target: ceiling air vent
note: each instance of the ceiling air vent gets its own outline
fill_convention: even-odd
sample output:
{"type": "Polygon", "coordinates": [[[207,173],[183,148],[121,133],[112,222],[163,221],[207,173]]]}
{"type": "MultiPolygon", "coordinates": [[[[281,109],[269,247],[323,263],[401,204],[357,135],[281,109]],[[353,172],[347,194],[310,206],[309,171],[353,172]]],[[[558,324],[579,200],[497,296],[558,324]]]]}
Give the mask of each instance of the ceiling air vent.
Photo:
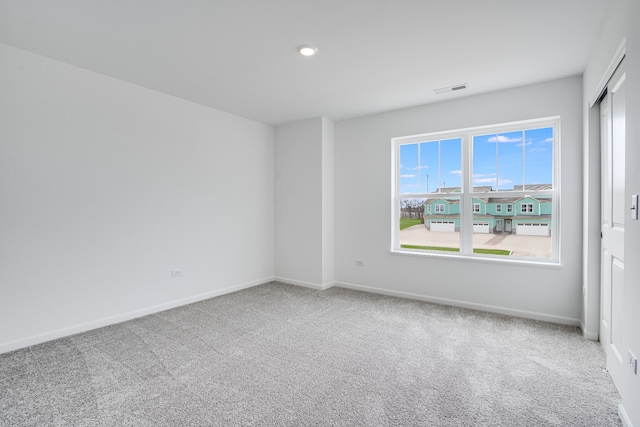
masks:
{"type": "Polygon", "coordinates": [[[450,92],[451,92],[460,90],[468,88],[467,83],[463,83],[465,84],[459,84],[452,86],[436,89],[433,91],[437,94],[440,94],[450,92]]]}

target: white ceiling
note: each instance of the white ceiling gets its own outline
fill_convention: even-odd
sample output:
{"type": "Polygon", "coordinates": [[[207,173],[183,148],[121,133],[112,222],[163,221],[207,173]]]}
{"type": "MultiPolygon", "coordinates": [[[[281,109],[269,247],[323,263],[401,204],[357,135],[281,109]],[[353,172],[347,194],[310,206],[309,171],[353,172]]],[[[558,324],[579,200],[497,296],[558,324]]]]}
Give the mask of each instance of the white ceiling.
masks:
{"type": "Polygon", "coordinates": [[[0,0],[0,42],[224,111],[274,125],[320,116],[337,120],[581,74],[596,43],[611,0],[91,0],[0,0]],[[299,44],[317,45],[319,52],[314,58],[302,58],[295,49],[299,44]],[[468,90],[435,96],[433,89],[468,82],[468,90]]]}

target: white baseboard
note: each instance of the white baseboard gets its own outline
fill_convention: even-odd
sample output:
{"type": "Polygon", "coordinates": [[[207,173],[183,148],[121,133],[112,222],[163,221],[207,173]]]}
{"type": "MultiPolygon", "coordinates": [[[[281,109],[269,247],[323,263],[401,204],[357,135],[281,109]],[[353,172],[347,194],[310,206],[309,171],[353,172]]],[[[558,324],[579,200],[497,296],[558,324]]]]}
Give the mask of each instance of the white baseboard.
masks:
{"type": "Polygon", "coordinates": [[[282,277],[276,276],[273,280],[284,283],[294,285],[305,287],[317,290],[324,290],[328,289],[333,286],[334,286],[334,282],[324,284],[320,284],[303,281],[282,277]]]}
{"type": "Polygon", "coordinates": [[[581,320],[580,323],[580,329],[582,330],[583,336],[586,340],[597,341],[599,340],[599,331],[590,331],[585,328],[584,324],[581,320]]]}
{"type": "Polygon", "coordinates": [[[388,290],[386,289],[341,282],[335,282],[334,285],[340,287],[391,296],[417,300],[458,307],[519,317],[572,326],[580,326],[580,320],[572,318],[541,313],[523,310],[514,309],[497,306],[475,303],[464,301],[423,295],[399,291],[388,290]]]}
{"type": "Polygon", "coordinates": [[[270,277],[256,280],[181,299],[158,305],[96,320],[40,334],[17,340],[4,343],[0,343],[0,354],[34,345],[83,332],[119,323],[177,307],[219,296],[273,281],[275,277],[270,277]]]}
{"type": "MultiPolygon", "coordinates": [[[[37,344],[118,323],[188,304],[263,284],[276,280],[285,283],[309,288],[317,290],[325,290],[335,286],[379,294],[424,301],[520,317],[574,326],[580,326],[580,320],[559,316],[482,304],[444,298],[434,297],[400,291],[396,291],[343,282],[319,284],[277,276],[260,279],[197,295],[147,308],[96,320],[5,343],[0,343],[0,354],[37,344]]],[[[627,416],[621,405],[619,411],[627,416]]],[[[632,427],[630,420],[626,427],[632,427]]],[[[585,331],[585,338],[592,339],[587,336],[585,331]]]]}
{"type": "Polygon", "coordinates": [[[631,421],[622,404],[621,403],[618,407],[618,413],[624,427],[633,427],[633,425],[631,421]]]}

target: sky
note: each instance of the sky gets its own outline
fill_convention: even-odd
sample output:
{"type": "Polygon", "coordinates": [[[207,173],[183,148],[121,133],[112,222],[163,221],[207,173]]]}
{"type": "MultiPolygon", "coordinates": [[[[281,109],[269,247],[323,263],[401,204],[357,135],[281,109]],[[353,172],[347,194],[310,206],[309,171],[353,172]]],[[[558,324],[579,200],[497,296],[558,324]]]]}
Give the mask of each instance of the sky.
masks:
{"type": "MultiPolygon", "coordinates": [[[[540,129],[473,136],[472,146],[473,150],[472,172],[473,186],[491,186],[493,190],[513,190],[515,186],[525,184],[552,184],[553,128],[549,127],[540,129]]],[[[461,138],[444,140],[434,140],[417,143],[400,145],[400,193],[421,193],[436,192],[438,187],[461,187],[461,138]]]]}

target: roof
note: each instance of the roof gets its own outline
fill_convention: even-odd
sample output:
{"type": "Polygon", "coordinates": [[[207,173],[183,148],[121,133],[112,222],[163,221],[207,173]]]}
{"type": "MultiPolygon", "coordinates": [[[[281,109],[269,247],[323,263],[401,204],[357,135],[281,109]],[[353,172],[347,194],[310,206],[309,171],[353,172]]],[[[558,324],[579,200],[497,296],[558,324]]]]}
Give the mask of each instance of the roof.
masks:
{"type": "MultiPolygon", "coordinates": [[[[492,186],[473,186],[473,192],[478,193],[492,193],[496,194],[505,193],[511,191],[537,191],[550,190],[553,188],[552,184],[528,184],[524,185],[514,185],[513,189],[503,189],[499,191],[494,191],[492,186]]],[[[445,194],[460,193],[461,191],[461,187],[439,187],[433,193],[445,194]]],[[[514,198],[509,198],[505,195],[502,199],[508,200],[506,199],[514,200],[514,198]]]]}
{"type": "MultiPolygon", "coordinates": [[[[461,191],[461,187],[439,187],[433,192],[438,193],[446,193],[444,194],[451,193],[460,193],[461,191]]],[[[473,192],[489,192],[493,191],[491,186],[477,186],[473,187],[473,192]]]]}

